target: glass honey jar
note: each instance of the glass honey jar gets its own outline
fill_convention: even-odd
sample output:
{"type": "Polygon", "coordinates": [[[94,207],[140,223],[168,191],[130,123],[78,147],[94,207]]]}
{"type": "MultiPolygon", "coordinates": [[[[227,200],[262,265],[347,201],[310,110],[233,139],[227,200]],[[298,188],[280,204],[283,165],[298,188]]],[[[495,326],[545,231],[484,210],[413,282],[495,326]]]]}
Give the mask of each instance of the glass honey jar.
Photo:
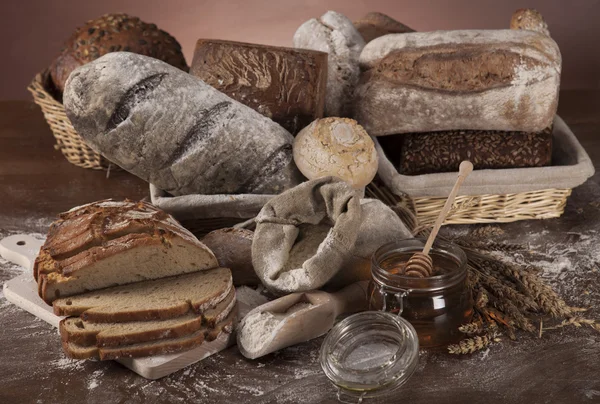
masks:
{"type": "Polygon", "coordinates": [[[473,300],[471,291],[467,284],[467,256],[457,245],[440,241],[435,242],[430,252],[433,262],[433,272],[431,277],[422,278],[402,275],[403,268],[408,260],[414,253],[422,251],[425,243],[424,239],[408,239],[384,245],[376,251],[372,258],[372,278],[369,288],[369,310],[379,310],[400,315],[411,323],[417,333],[420,347],[435,347],[457,342],[463,336],[458,329],[460,325],[470,322],[473,314],[473,300]]]}

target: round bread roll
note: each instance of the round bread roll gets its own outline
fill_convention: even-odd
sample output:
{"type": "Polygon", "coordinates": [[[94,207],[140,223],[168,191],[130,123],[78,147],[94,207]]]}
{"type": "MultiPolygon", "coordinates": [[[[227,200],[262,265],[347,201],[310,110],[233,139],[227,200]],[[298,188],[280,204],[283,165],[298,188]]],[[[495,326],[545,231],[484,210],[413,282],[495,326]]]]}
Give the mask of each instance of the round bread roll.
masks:
{"type": "Polygon", "coordinates": [[[215,255],[220,266],[231,269],[234,286],[240,286],[242,285],[251,286],[261,285],[261,281],[255,272],[252,263],[251,249],[253,236],[254,233],[250,230],[238,228],[223,228],[211,232],[202,238],[201,242],[209,248],[215,255]]]}
{"type": "Polygon", "coordinates": [[[511,29],[519,30],[523,30],[534,31],[545,35],[550,36],[547,24],[544,19],[542,15],[537,10],[533,9],[517,9],[513,14],[511,18],[510,25],[511,29]]]}
{"type": "Polygon", "coordinates": [[[156,24],[148,24],[135,17],[124,14],[106,14],[94,20],[87,21],[85,25],[77,28],[65,44],[59,56],[55,59],[50,68],[50,75],[57,90],[62,94],[67,79],[72,71],[76,68],[111,52],[123,51],[141,54],[161,60],[187,72],[188,68],[179,43],[168,33],[157,28],[156,24]]]}
{"type": "Polygon", "coordinates": [[[332,117],[313,121],[310,125],[301,130],[294,140],[293,149],[293,155],[295,163],[304,176],[311,180],[327,176],[335,176],[349,183],[355,188],[362,188],[371,182],[377,172],[378,164],[377,154],[372,140],[362,126],[352,119],[332,117]]]}

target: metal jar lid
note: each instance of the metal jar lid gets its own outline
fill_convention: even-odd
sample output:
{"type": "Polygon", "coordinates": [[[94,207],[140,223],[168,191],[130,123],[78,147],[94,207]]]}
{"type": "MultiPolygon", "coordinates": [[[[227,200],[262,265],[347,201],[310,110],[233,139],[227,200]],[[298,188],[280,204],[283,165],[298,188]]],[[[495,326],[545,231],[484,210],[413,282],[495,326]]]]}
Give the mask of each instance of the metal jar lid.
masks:
{"type": "Polygon", "coordinates": [[[410,323],[398,315],[379,311],[368,311],[349,316],[334,326],[323,342],[320,353],[320,363],[325,374],[338,389],[338,399],[343,402],[361,403],[364,398],[381,396],[389,393],[401,386],[410,378],[417,366],[419,345],[416,331],[410,323]]]}

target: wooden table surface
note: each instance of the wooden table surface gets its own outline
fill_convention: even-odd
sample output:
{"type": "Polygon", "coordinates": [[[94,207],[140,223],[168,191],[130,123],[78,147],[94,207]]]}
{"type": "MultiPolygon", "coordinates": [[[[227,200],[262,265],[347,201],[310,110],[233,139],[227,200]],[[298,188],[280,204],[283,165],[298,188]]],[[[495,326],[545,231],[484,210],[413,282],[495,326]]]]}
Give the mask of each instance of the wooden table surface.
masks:
{"type": "MultiPolygon", "coordinates": [[[[62,353],[57,332],[44,322],[17,308],[0,296],[0,403],[125,403],[228,402],[261,403],[336,402],[335,391],[321,371],[318,361],[318,352],[322,338],[290,348],[254,361],[245,359],[234,347],[158,381],[148,381],[113,362],[71,361],[62,353]]],[[[520,334],[518,342],[503,341],[487,351],[464,357],[452,356],[444,352],[421,351],[418,370],[408,383],[391,397],[375,401],[418,404],[451,403],[600,403],[600,334],[590,328],[569,327],[545,332],[542,339],[520,334]]],[[[107,180],[105,173],[73,167],[53,147],[53,138],[37,106],[27,101],[0,102],[0,237],[18,233],[37,233],[41,237],[56,214],[77,205],[108,197],[141,199],[148,196],[147,184],[125,172],[113,173],[107,180]]],[[[591,307],[588,317],[600,318],[599,254],[594,254],[595,240],[600,233],[600,177],[597,173],[591,180],[574,190],[563,217],[551,220],[519,222],[502,225],[505,240],[531,242],[531,249],[544,253],[548,266],[568,262],[559,275],[550,279],[570,304],[591,307]],[[555,247],[571,244],[575,248],[559,250],[555,247]]],[[[570,126],[590,155],[597,168],[600,163],[600,91],[570,91],[561,93],[559,113],[570,126]]],[[[21,269],[0,259],[0,283],[21,273],[21,269]]],[[[477,226],[453,226],[444,232],[468,233],[477,226]]]]}

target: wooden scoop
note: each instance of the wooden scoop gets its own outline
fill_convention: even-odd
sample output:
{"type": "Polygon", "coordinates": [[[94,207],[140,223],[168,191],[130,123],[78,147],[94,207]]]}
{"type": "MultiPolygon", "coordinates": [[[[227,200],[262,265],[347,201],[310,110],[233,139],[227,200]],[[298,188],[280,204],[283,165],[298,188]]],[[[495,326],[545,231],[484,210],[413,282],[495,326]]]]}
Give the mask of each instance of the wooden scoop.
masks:
{"type": "Polygon", "coordinates": [[[459,167],[459,174],[456,182],[450,193],[446,202],[437,219],[427,240],[424,248],[422,252],[415,253],[408,261],[404,271],[404,275],[418,277],[428,277],[432,276],[433,270],[433,264],[432,259],[429,253],[435,239],[453,204],[459,189],[463,182],[472,171],[473,167],[472,163],[468,161],[462,161],[459,167]]]}
{"type": "Polygon", "coordinates": [[[252,359],[258,358],[283,348],[313,339],[327,333],[334,324],[336,317],[345,313],[352,313],[366,310],[368,306],[367,294],[368,282],[362,281],[350,285],[335,293],[329,293],[321,291],[315,291],[294,293],[269,302],[254,309],[247,314],[238,326],[237,333],[238,348],[245,357],[252,359]]]}

